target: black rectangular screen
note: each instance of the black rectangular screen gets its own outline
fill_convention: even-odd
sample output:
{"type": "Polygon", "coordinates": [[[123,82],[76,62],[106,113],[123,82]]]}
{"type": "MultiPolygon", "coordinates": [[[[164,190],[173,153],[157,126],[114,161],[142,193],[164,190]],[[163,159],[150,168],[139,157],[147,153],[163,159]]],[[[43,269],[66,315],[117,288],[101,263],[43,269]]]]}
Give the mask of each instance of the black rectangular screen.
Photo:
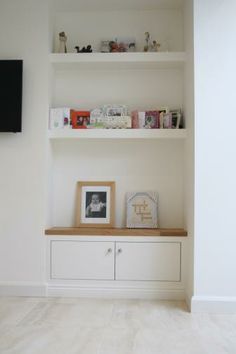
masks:
{"type": "Polygon", "coordinates": [[[23,64],[23,60],[0,60],[0,132],[21,132],[22,128],[22,84],[23,64]]]}

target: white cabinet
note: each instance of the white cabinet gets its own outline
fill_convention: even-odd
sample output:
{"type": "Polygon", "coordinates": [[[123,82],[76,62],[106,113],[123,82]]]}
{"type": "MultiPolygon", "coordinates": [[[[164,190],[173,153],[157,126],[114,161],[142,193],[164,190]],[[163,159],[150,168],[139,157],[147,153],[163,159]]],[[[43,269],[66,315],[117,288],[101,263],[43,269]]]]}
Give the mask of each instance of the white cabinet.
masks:
{"type": "Polygon", "coordinates": [[[174,243],[166,242],[154,242],[150,243],[138,242],[133,243],[119,242],[116,245],[116,280],[162,281],[180,281],[181,276],[180,271],[181,261],[180,263],[181,251],[181,244],[178,242],[174,243]]]}
{"type": "Polygon", "coordinates": [[[129,281],[146,281],[179,282],[181,279],[181,242],[175,242],[100,242],[92,241],[88,242],[84,241],[64,241],[57,240],[51,241],[50,252],[50,278],[61,280],[106,280],[129,281]]]}
{"type": "Polygon", "coordinates": [[[51,241],[51,265],[50,269],[51,275],[51,279],[82,280],[114,280],[114,242],[95,242],[61,241],[51,241]]]}

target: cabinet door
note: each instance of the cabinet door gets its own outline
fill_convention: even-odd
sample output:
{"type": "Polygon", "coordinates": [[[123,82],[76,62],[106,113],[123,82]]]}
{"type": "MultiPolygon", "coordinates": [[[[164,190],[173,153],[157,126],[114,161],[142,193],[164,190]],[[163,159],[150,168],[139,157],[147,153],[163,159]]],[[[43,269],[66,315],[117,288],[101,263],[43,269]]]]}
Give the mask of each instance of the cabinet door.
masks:
{"type": "Polygon", "coordinates": [[[114,242],[92,242],[70,241],[51,241],[51,279],[82,280],[114,280],[114,242]]]}
{"type": "Polygon", "coordinates": [[[115,270],[116,274],[116,280],[157,281],[180,281],[181,275],[180,271],[181,267],[181,244],[178,242],[171,243],[165,242],[140,242],[130,243],[120,242],[116,244],[116,266],[115,270]]]}

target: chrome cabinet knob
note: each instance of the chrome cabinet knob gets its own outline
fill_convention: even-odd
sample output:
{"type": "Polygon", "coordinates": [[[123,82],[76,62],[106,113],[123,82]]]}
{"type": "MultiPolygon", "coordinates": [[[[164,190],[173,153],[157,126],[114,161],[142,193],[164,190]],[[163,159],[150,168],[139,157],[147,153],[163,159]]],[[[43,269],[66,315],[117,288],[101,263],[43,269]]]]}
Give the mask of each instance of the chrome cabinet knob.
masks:
{"type": "Polygon", "coordinates": [[[122,249],[120,247],[117,252],[119,253],[117,254],[121,254],[122,253],[122,249]]]}
{"type": "Polygon", "coordinates": [[[113,253],[112,252],[112,248],[110,248],[107,250],[107,254],[113,253]]]}

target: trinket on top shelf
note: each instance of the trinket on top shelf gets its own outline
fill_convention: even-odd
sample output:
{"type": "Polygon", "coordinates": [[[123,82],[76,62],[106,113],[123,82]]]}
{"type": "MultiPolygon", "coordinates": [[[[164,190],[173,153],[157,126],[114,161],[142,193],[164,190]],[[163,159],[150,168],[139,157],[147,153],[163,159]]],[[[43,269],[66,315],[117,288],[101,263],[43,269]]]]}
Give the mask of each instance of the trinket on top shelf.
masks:
{"type": "Polygon", "coordinates": [[[78,54],[79,53],[91,53],[93,52],[92,47],[91,45],[87,45],[87,47],[82,47],[82,48],[81,50],[79,46],[75,46],[75,48],[78,54]]]}
{"type": "Polygon", "coordinates": [[[59,53],[67,53],[67,48],[66,44],[67,40],[67,36],[66,36],[65,32],[60,32],[59,35],[59,53]]]}
{"type": "Polygon", "coordinates": [[[145,41],[146,43],[144,47],[144,52],[157,52],[159,51],[161,46],[160,43],[159,43],[155,40],[151,41],[153,42],[151,44],[150,38],[150,34],[149,32],[145,32],[145,41]]]}

